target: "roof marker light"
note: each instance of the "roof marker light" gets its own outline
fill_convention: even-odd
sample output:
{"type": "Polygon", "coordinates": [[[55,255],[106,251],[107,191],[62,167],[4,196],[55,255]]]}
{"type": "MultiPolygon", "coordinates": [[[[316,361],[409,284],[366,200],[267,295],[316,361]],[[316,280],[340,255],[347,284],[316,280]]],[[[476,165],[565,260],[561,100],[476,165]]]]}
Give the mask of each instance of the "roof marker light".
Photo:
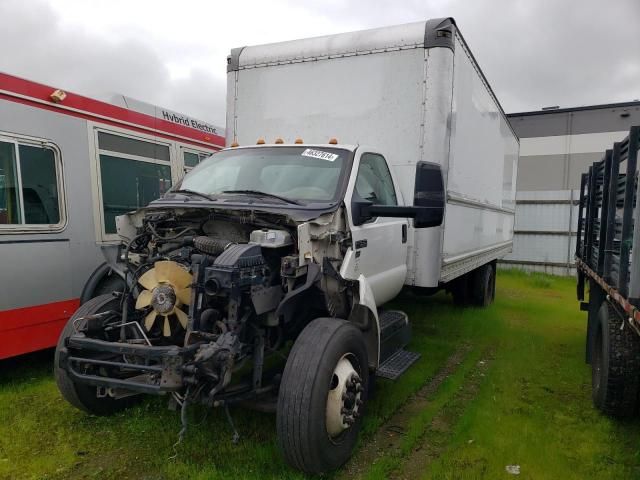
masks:
{"type": "Polygon", "coordinates": [[[264,138],[259,138],[256,143],[258,145],[264,145],[265,143],[265,142],[264,138]]]}
{"type": "Polygon", "coordinates": [[[284,142],[282,138],[279,137],[275,139],[275,144],[283,144],[284,142]]]}
{"type": "Polygon", "coordinates": [[[303,139],[298,137],[299,138],[296,138],[294,143],[297,144],[302,144],[304,143],[303,139]]]}
{"type": "Polygon", "coordinates": [[[239,147],[239,143],[236,141],[235,141],[231,143],[230,147],[233,148],[239,147]]]}
{"type": "Polygon", "coordinates": [[[335,138],[331,138],[328,143],[332,145],[336,145],[338,144],[338,140],[335,138]]]}
{"type": "Polygon", "coordinates": [[[51,93],[49,98],[55,103],[58,103],[64,101],[67,95],[63,90],[57,89],[51,93]]]}

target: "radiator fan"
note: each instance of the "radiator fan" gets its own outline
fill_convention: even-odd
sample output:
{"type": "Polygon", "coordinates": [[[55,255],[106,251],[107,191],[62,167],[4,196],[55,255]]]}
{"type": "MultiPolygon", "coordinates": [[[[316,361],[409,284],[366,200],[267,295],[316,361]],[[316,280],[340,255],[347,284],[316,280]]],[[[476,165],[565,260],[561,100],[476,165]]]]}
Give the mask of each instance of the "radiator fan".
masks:
{"type": "Polygon", "coordinates": [[[135,308],[141,310],[151,306],[152,310],[147,315],[144,320],[144,325],[147,331],[150,331],[158,320],[163,320],[162,329],[163,335],[167,337],[172,335],[170,317],[176,318],[180,325],[186,329],[188,318],[187,314],[179,307],[183,305],[189,305],[191,294],[192,275],[176,262],[170,261],[159,261],[154,264],[154,267],[143,274],[138,281],[144,289],[137,298],[135,308]]]}

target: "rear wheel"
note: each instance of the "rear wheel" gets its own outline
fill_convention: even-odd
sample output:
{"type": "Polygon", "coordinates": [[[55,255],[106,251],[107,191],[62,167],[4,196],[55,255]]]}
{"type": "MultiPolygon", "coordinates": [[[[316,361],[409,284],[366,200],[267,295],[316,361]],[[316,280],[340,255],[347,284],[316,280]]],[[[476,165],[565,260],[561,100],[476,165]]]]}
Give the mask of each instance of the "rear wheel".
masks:
{"type": "Polygon", "coordinates": [[[307,325],[296,340],[287,360],[280,387],[277,411],[277,423],[278,441],[285,458],[291,465],[308,474],[321,474],[336,469],[349,459],[355,444],[360,429],[364,404],[367,397],[369,374],[366,348],[361,332],[352,324],[344,320],[320,318],[307,325]]]}
{"type": "Polygon", "coordinates": [[[589,300],[587,320],[586,349],[586,363],[591,364],[593,355],[594,345],[594,340],[599,324],[599,311],[602,305],[605,300],[606,294],[594,280],[590,278],[589,283],[589,300]]]}
{"type": "Polygon", "coordinates": [[[489,306],[493,301],[495,297],[495,269],[493,264],[487,264],[478,268],[471,273],[471,303],[476,306],[483,307],[489,306]]]}
{"type": "Polygon", "coordinates": [[[598,311],[597,324],[594,337],[591,361],[592,367],[592,396],[594,405],[606,414],[616,417],[628,417],[636,413],[640,379],[640,337],[626,324],[621,330],[624,320],[609,302],[604,302],[598,311]]]}
{"type": "Polygon", "coordinates": [[[120,300],[112,295],[102,295],[89,300],[80,307],[68,321],[59,338],[54,357],[54,373],[57,385],[63,397],[74,406],[89,413],[97,415],[108,415],[119,411],[131,405],[137,399],[134,397],[116,398],[109,396],[97,397],[97,387],[76,383],[70,378],[68,374],[59,364],[60,352],[65,346],[65,340],[74,333],[74,322],[81,317],[111,310],[119,310],[120,300]]]}
{"type": "Polygon", "coordinates": [[[453,301],[455,305],[462,307],[468,306],[471,302],[471,292],[470,277],[473,273],[472,271],[453,280],[450,291],[451,291],[453,297],[453,301]]]}

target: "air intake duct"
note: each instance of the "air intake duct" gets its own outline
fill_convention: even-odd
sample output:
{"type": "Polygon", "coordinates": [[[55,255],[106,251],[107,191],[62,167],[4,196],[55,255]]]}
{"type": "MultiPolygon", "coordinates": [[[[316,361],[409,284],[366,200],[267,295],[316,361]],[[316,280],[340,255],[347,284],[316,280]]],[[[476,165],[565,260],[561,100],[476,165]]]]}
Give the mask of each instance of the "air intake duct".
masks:
{"type": "Polygon", "coordinates": [[[204,253],[212,255],[218,255],[222,253],[227,247],[234,243],[225,240],[215,239],[210,237],[204,236],[197,236],[193,238],[193,244],[195,248],[204,253]]]}

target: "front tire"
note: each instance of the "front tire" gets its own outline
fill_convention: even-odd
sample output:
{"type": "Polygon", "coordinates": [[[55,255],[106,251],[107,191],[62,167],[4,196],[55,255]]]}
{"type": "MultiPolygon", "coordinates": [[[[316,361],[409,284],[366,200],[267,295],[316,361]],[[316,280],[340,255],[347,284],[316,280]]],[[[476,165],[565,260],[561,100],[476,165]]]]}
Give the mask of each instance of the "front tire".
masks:
{"type": "Polygon", "coordinates": [[[629,417],[636,413],[640,379],[640,337],[627,325],[620,329],[624,320],[610,303],[605,301],[599,309],[592,353],[592,397],[594,405],[607,415],[620,418],[629,417]]]}
{"type": "Polygon", "coordinates": [[[349,459],[356,442],[361,425],[363,409],[367,396],[369,375],[367,351],[362,334],[354,325],[344,320],[328,318],[320,318],[309,323],[297,338],[287,360],[280,387],[277,410],[277,431],[279,447],[288,463],[307,474],[320,474],[335,470],[349,459]]]}
{"type": "Polygon", "coordinates": [[[74,333],[74,321],[81,317],[111,310],[117,310],[120,306],[120,300],[112,295],[102,295],[89,300],[80,307],[68,321],[59,338],[54,357],[54,374],[59,391],[68,402],[77,408],[91,414],[103,416],[118,412],[129,406],[135,401],[137,397],[127,397],[118,399],[108,396],[97,398],[97,387],[76,383],[71,379],[65,370],[60,367],[59,360],[61,349],[65,348],[66,339],[74,333]]]}

